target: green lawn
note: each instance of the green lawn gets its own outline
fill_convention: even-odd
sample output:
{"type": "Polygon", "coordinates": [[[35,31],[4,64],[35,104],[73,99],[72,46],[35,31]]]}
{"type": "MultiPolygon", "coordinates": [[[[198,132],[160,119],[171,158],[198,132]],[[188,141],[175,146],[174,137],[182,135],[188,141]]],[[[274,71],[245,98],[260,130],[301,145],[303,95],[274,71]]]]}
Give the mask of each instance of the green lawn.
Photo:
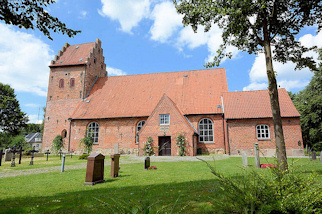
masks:
{"type": "MultiPolygon", "coordinates": [[[[84,186],[86,169],[66,170],[64,173],[56,172],[4,178],[0,178],[0,213],[112,213],[118,210],[150,205],[153,212],[161,212],[176,213],[180,211],[184,213],[202,213],[213,212],[212,206],[217,200],[221,200],[221,196],[218,192],[218,181],[211,173],[205,163],[199,162],[153,162],[153,156],[151,159],[151,165],[156,165],[158,170],[143,170],[144,164],[122,164],[122,158],[127,158],[122,156],[120,160],[121,164],[120,176],[114,179],[110,178],[110,170],[109,166],[105,166],[105,183],[99,184],[92,186],[84,186]]],[[[241,158],[236,157],[232,157],[224,160],[220,160],[215,162],[216,169],[235,178],[242,177],[245,170],[241,167],[242,163],[241,158]]],[[[316,171],[318,175],[318,181],[322,182],[322,165],[318,161],[312,162],[307,159],[301,159],[293,164],[296,165],[303,165],[300,170],[302,176],[309,176],[312,170],[316,171]]],[[[48,166],[59,165],[60,163],[59,157],[50,157],[51,163],[48,162],[48,166]]],[[[71,157],[65,162],[71,164],[76,164],[85,162],[71,157]]],[[[47,166],[45,160],[38,159],[38,164],[35,159],[34,167],[47,166]]],[[[249,163],[251,166],[246,170],[252,170],[254,163],[253,158],[249,158],[249,163]]],[[[18,166],[13,170],[25,169],[29,167],[27,165],[18,166]]],[[[10,167],[6,165],[0,167],[0,172],[10,167]]],[[[264,173],[268,169],[260,169],[264,173]]],[[[291,158],[288,162],[292,162],[291,158]]]]}

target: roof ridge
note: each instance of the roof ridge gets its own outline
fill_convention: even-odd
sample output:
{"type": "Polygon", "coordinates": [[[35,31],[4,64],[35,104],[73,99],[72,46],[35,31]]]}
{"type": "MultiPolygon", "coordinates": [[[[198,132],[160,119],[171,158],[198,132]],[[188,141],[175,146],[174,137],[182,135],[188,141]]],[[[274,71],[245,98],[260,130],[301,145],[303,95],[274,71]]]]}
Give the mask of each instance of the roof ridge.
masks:
{"type": "MultiPolygon", "coordinates": [[[[267,89],[263,89],[259,90],[255,90],[241,91],[234,91],[222,92],[225,93],[234,93],[249,92],[253,92],[266,91],[270,91],[267,89]]],[[[284,89],[287,90],[284,88],[278,88],[278,90],[282,90],[284,89]]]]}

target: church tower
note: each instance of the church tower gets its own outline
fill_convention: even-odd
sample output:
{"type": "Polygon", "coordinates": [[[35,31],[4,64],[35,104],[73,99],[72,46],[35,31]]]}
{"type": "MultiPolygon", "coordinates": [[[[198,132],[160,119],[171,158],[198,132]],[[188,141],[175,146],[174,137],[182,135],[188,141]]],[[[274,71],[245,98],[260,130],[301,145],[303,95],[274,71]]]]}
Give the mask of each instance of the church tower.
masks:
{"type": "Polygon", "coordinates": [[[101,41],[97,38],[95,42],[76,45],[70,45],[66,43],[55,57],[55,59],[51,61],[50,68],[50,72],[47,97],[45,120],[44,122],[43,151],[51,148],[52,142],[57,135],[62,135],[65,142],[65,149],[68,149],[67,144],[69,137],[69,133],[71,128],[69,119],[72,114],[79,103],[85,100],[89,94],[91,89],[99,77],[107,77],[106,66],[104,62],[103,50],[101,47],[101,41]]]}

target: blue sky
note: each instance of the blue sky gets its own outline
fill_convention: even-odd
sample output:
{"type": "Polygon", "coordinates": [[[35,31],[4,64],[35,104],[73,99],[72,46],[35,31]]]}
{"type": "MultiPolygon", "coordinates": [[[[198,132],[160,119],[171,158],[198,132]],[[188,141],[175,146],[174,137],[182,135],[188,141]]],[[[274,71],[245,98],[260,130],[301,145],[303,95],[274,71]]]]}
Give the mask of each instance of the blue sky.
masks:
{"type": "MultiPolygon", "coordinates": [[[[204,69],[203,65],[215,55],[217,49],[221,43],[221,30],[214,25],[209,33],[204,33],[201,26],[197,33],[193,33],[191,27],[182,27],[181,16],[177,14],[171,0],[112,0],[90,1],[82,0],[59,0],[46,10],[66,23],[68,27],[83,32],[73,38],[69,38],[65,35],[52,33],[53,41],[49,40],[37,30],[26,30],[6,25],[0,21],[0,82],[11,85],[15,90],[22,110],[29,115],[30,122],[41,122],[43,113],[41,109],[46,105],[46,100],[49,72],[48,66],[50,62],[66,42],[72,45],[90,42],[94,42],[97,37],[102,41],[102,46],[109,75],[119,75],[152,73],[204,69]]],[[[267,89],[267,79],[263,54],[255,55],[248,55],[230,46],[229,50],[233,52],[233,58],[224,60],[219,67],[225,67],[229,90],[234,91],[267,89]]],[[[295,66],[291,63],[274,63],[274,68],[277,72],[278,84],[289,91],[296,92],[303,89],[310,81],[312,74],[308,69],[294,71],[295,66]]],[[[316,34],[316,27],[306,27],[297,38],[306,46],[316,45],[322,48],[322,33],[316,34]]],[[[315,57],[317,57],[317,53],[309,53],[315,57]]]]}

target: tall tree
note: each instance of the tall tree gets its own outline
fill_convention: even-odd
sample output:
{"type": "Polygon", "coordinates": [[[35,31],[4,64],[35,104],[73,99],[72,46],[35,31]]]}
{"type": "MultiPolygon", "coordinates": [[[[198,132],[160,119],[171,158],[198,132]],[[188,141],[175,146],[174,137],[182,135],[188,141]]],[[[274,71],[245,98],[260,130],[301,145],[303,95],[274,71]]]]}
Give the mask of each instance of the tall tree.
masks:
{"type": "Polygon", "coordinates": [[[28,122],[28,119],[25,113],[20,110],[20,106],[13,89],[8,85],[3,85],[5,84],[0,83],[0,129],[4,132],[8,132],[13,135],[17,135],[21,129],[21,128],[25,127],[27,122],[28,122]]]}
{"type": "Polygon", "coordinates": [[[0,0],[0,20],[3,20],[6,24],[10,24],[18,26],[19,28],[32,29],[37,28],[47,37],[52,40],[52,38],[50,35],[50,31],[59,32],[66,34],[71,37],[82,31],[75,31],[66,27],[66,24],[62,23],[59,19],[50,15],[45,9],[47,7],[55,2],[55,0],[8,0],[0,0]]]}
{"type": "Polygon", "coordinates": [[[205,26],[205,31],[208,31],[216,23],[222,30],[223,43],[217,51],[218,55],[214,59],[214,61],[207,64],[206,67],[218,66],[221,60],[225,57],[231,57],[231,53],[225,51],[228,46],[236,46],[239,50],[248,52],[250,54],[264,52],[266,61],[266,70],[269,84],[268,88],[269,92],[273,117],[277,158],[279,164],[282,170],[287,168],[287,161],[285,144],[282,126],[282,122],[278,98],[278,93],[275,72],[273,68],[273,60],[284,63],[290,61],[296,63],[296,69],[307,67],[312,69],[316,69],[315,63],[311,57],[304,57],[304,53],[314,48],[307,48],[303,46],[297,41],[295,37],[303,27],[317,24],[319,32],[321,30],[322,4],[320,0],[228,0],[173,0],[178,12],[184,15],[183,20],[184,25],[191,25],[195,33],[200,25],[205,26]]]}

